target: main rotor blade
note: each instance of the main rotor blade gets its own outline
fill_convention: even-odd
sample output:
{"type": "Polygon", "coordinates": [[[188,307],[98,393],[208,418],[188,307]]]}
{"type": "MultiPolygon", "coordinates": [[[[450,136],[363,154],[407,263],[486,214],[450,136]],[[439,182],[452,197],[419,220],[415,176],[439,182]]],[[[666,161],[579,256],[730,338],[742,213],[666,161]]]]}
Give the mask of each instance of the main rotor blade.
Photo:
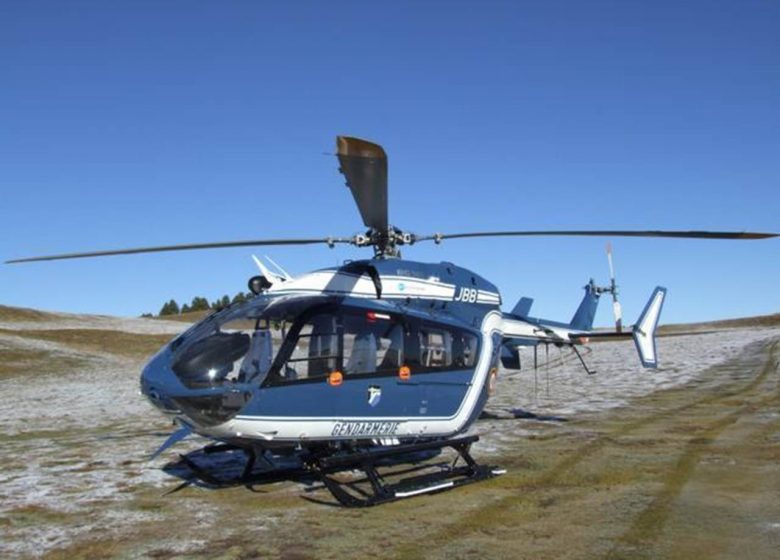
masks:
{"type": "Polygon", "coordinates": [[[220,242],[159,246],[113,250],[61,254],[21,258],[5,261],[6,264],[83,258],[146,253],[222,248],[279,245],[299,245],[324,243],[331,246],[337,243],[351,243],[349,238],[311,238],[309,239],[276,239],[254,240],[220,242]]]}
{"type": "Polygon", "coordinates": [[[387,183],[388,167],[386,153],[381,146],[364,140],[352,137],[337,136],[337,151],[340,167],[340,172],[346,177],[346,185],[350,188],[364,223],[368,227],[383,232],[388,230],[388,212],[387,183]]]}
{"type": "Polygon", "coordinates": [[[415,242],[430,240],[438,242],[445,239],[512,236],[597,236],[620,237],[650,237],[673,238],[718,239],[747,240],[772,238],[780,236],[778,233],[738,232],[694,231],[659,230],[538,230],[536,231],[506,231],[439,234],[415,237],[415,242]]]}

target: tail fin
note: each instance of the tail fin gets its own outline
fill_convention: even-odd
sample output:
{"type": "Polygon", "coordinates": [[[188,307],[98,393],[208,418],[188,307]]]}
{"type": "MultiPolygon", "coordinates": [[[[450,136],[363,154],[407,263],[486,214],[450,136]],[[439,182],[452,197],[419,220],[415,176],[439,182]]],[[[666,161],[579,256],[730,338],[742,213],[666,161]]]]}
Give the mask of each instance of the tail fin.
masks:
{"type": "Polygon", "coordinates": [[[532,298],[522,297],[515,306],[512,310],[511,313],[520,317],[526,317],[530,314],[530,310],[534,301],[532,298]]]}
{"type": "Polygon", "coordinates": [[[585,286],[585,294],[569,325],[571,329],[578,330],[587,331],[591,330],[595,317],[599,299],[599,294],[598,294],[593,279],[585,286]]]}
{"type": "Polygon", "coordinates": [[[664,287],[656,287],[633,329],[633,337],[643,366],[649,368],[656,368],[658,363],[655,336],[656,330],[667,291],[664,287]]]}

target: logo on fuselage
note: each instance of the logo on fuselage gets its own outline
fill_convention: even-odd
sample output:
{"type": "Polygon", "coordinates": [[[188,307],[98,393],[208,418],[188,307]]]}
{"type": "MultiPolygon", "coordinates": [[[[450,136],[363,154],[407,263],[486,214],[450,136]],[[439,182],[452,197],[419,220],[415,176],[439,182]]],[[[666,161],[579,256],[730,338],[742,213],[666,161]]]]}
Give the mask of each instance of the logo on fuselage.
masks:
{"type": "Polygon", "coordinates": [[[373,407],[377,406],[381,400],[381,396],[382,392],[380,386],[371,385],[368,389],[368,404],[373,407]]]}

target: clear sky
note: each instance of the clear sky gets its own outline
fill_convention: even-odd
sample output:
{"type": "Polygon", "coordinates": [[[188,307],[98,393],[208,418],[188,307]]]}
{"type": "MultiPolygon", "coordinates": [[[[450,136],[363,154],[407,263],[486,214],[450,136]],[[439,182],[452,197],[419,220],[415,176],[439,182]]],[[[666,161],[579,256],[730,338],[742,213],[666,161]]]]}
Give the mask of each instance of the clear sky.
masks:
{"type": "MultiPolygon", "coordinates": [[[[0,256],[4,259],[29,255],[162,244],[270,237],[349,235],[364,229],[332,155],[336,134],[356,135],[382,143],[390,156],[390,221],[413,232],[562,228],[645,228],[780,231],[780,3],[773,1],[505,1],[284,2],[238,1],[3,1],[0,6],[0,256]]],[[[56,310],[131,315],[157,310],[166,298],[216,297],[241,291],[254,271],[250,249],[235,249],[0,266],[0,303],[56,310]]],[[[742,242],[612,239],[627,322],[633,322],[656,283],[670,288],[662,321],[677,322],[779,312],[780,240],[742,242]]],[[[522,294],[536,298],[535,314],[563,320],[571,316],[589,276],[606,282],[605,238],[457,240],[411,247],[404,256],[424,261],[452,260],[497,283],[509,309],[522,294]]],[[[297,274],[368,254],[366,249],[311,247],[257,249],[297,274]]],[[[609,323],[609,305],[603,305],[598,322],[609,323]]]]}

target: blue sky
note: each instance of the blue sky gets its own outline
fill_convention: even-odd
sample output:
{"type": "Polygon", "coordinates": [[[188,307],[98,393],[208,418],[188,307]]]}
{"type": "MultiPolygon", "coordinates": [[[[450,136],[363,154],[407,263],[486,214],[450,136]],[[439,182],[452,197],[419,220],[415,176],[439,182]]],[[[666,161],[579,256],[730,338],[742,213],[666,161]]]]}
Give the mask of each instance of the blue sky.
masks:
{"type": "MultiPolygon", "coordinates": [[[[692,2],[256,2],[31,2],[10,0],[0,3],[0,258],[160,244],[270,237],[350,235],[363,227],[332,156],[336,134],[360,136],[383,143],[390,157],[390,221],[413,232],[562,228],[631,228],[780,230],[780,4],[774,1],[692,2]]],[[[254,272],[249,249],[226,250],[1,266],[0,303],[56,310],[132,315],[158,310],[164,300],[236,293],[254,272]]],[[[731,242],[612,239],[627,321],[633,321],[656,283],[670,288],[663,321],[678,322],[777,312],[780,305],[780,241],[731,242]]],[[[535,296],[537,314],[561,319],[570,317],[590,276],[606,281],[605,239],[539,239],[456,240],[406,249],[405,256],[424,261],[450,260],[480,273],[499,286],[508,309],[522,295],[535,296]]],[[[259,249],[297,274],[367,254],[353,248],[292,247],[259,249]]],[[[609,305],[602,306],[598,322],[609,323],[609,305]]]]}

